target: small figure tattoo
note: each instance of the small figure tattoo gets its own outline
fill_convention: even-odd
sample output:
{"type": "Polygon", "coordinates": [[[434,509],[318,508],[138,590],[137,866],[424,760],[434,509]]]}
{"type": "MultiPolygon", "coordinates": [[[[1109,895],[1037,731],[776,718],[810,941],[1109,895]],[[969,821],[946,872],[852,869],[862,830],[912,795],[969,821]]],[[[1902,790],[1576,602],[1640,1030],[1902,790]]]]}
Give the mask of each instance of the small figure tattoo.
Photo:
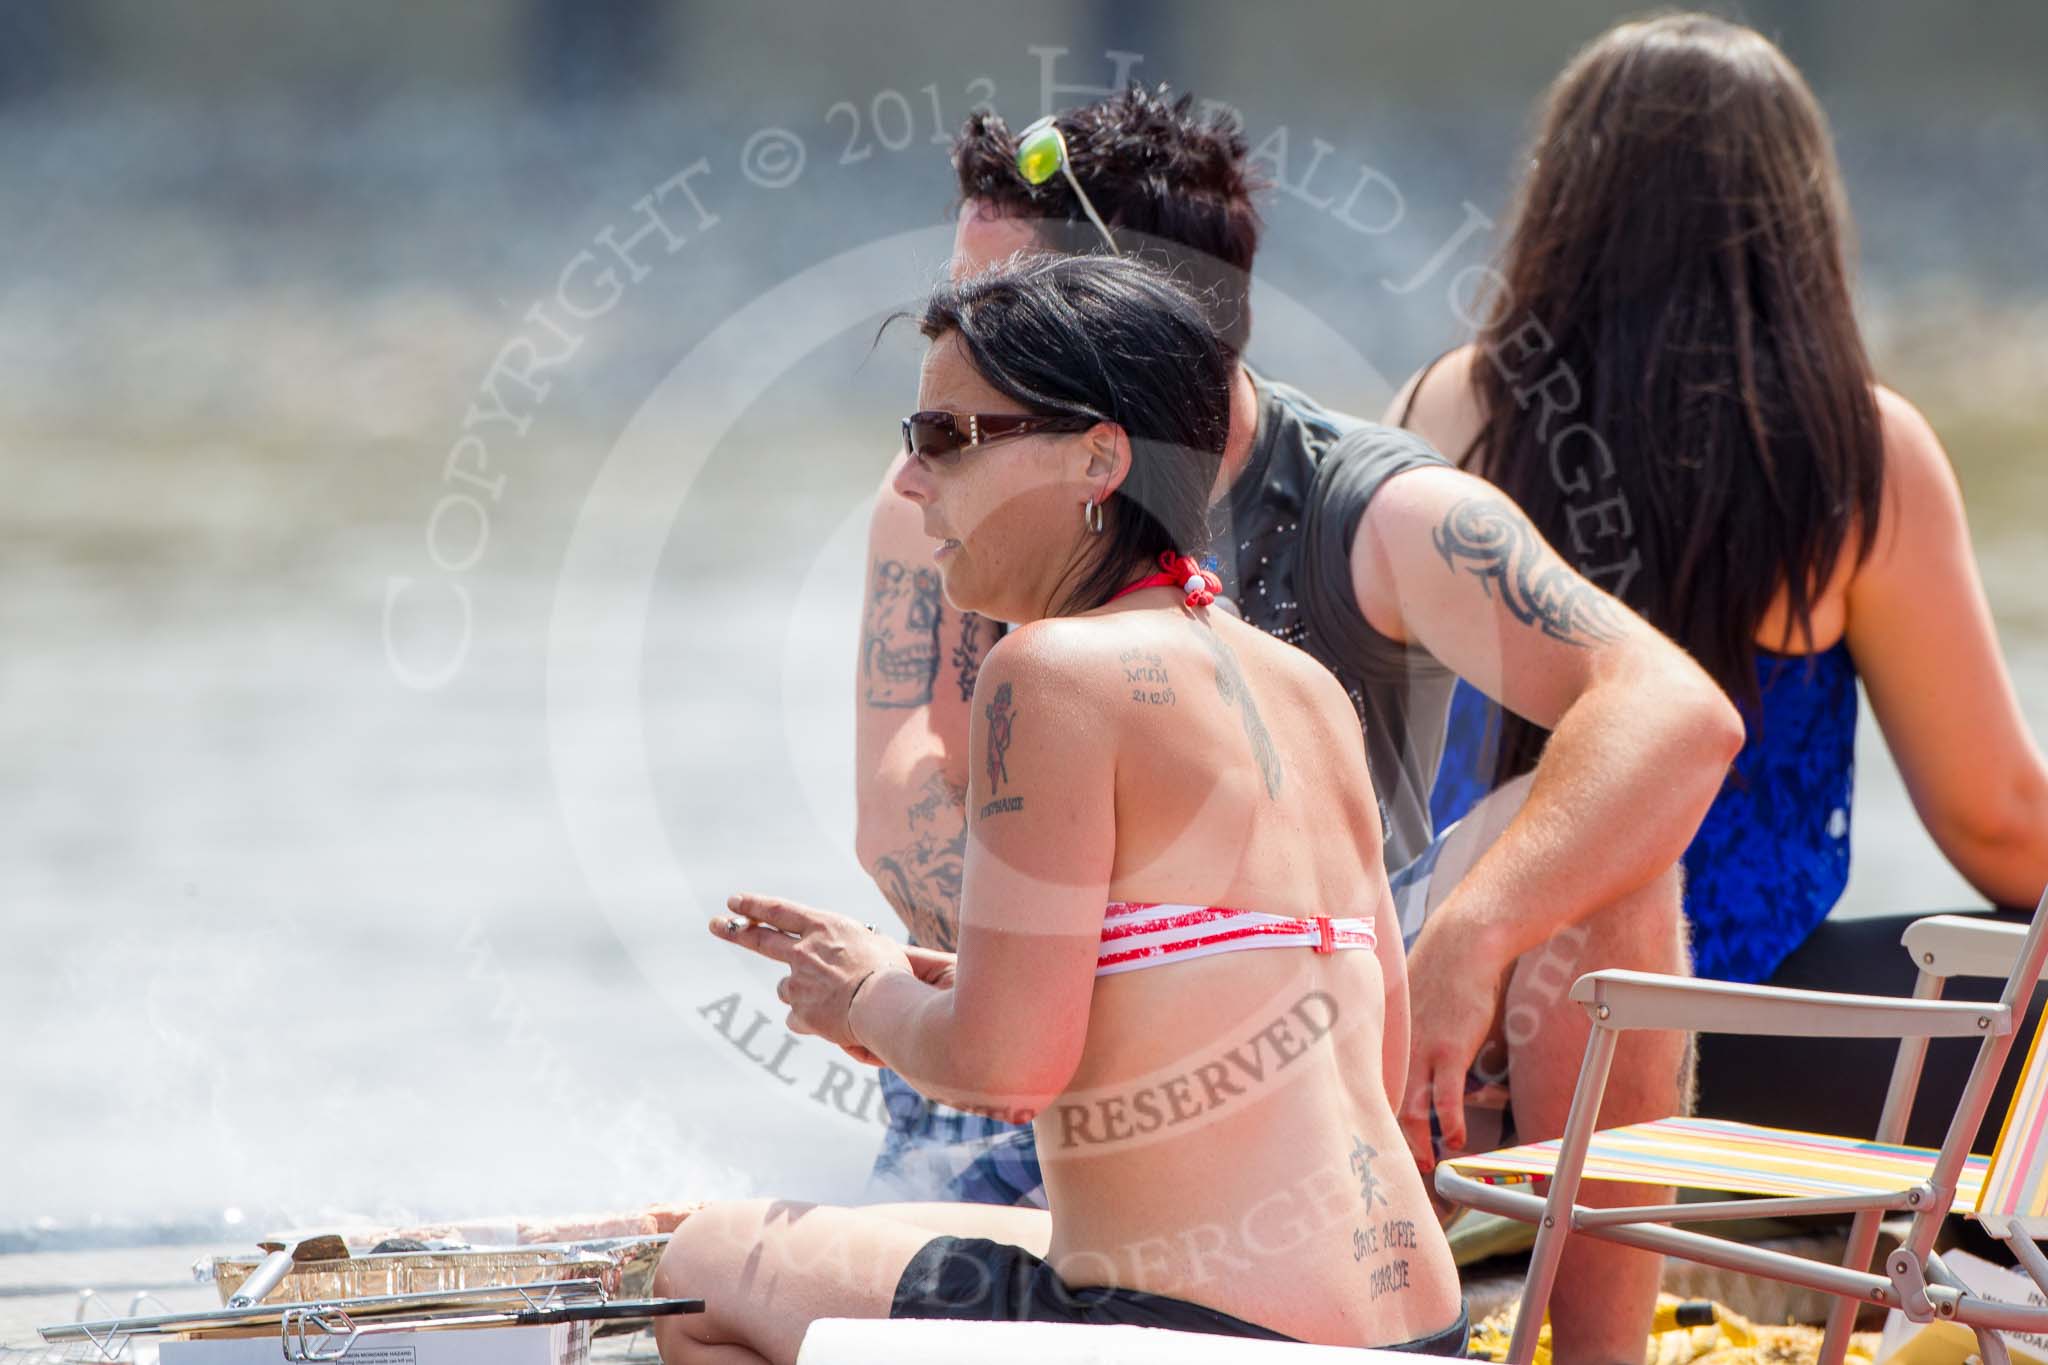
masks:
{"type": "Polygon", "coordinates": [[[1000,790],[1002,784],[1009,779],[1006,757],[1013,738],[1016,714],[1011,683],[1005,682],[998,685],[993,700],[984,708],[988,726],[986,766],[991,794],[1000,790]]]}

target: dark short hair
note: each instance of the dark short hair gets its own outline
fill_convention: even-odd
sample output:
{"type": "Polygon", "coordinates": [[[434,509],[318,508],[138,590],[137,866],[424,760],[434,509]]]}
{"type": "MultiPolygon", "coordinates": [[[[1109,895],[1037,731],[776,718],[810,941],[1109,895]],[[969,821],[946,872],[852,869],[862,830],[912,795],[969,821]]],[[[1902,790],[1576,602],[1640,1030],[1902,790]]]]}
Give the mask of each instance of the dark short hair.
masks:
{"type": "MultiPolygon", "coordinates": [[[[1068,145],[1073,173],[1128,252],[1136,245],[1157,254],[1202,303],[1233,357],[1243,351],[1250,332],[1249,279],[1262,225],[1253,199],[1265,186],[1248,165],[1248,146],[1240,130],[1224,117],[1196,115],[1192,94],[1169,100],[1164,86],[1155,92],[1134,84],[1123,92],[1059,114],[1056,121],[1068,145]]],[[[1016,170],[1016,138],[998,114],[975,113],[955,140],[952,154],[962,198],[987,202],[1008,216],[1041,220],[1039,235],[1049,248],[1073,254],[1104,250],[1100,239],[1063,175],[1033,187],[1016,170]]]]}
{"type": "Polygon", "coordinates": [[[1208,506],[1227,435],[1234,364],[1194,299],[1162,271],[1130,258],[1036,253],[937,287],[919,323],[929,339],[958,333],[978,374],[1027,412],[1113,423],[1128,435],[1132,464],[1122,487],[1105,503],[1100,548],[1055,609],[1062,615],[1099,607],[1164,551],[1198,552],[1208,540],[1208,506]]]}

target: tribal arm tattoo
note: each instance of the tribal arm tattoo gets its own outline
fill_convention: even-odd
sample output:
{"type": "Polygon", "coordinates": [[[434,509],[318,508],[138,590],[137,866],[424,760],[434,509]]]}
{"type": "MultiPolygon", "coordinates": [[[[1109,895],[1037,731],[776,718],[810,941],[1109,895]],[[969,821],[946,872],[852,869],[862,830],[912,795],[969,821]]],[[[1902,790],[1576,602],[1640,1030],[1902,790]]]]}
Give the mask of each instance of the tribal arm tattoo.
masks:
{"type": "Polygon", "coordinates": [[[1537,626],[1550,638],[1579,647],[1613,641],[1621,636],[1621,623],[1612,602],[1546,547],[1525,515],[1500,497],[1465,498],[1453,506],[1432,535],[1433,544],[1453,574],[1462,566],[1479,579],[1490,597],[1495,595],[1520,624],[1537,626]]]}
{"type": "Polygon", "coordinates": [[[1224,702],[1238,707],[1243,725],[1270,800],[1279,798],[1283,773],[1280,757],[1260,714],[1240,666],[1233,653],[1215,631],[1197,627],[1215,659],[1217,688],[1224,702]]]}
{"type": "Polygon", "coordinates": [[[871,871],[880,890],[910,931],[914,944],[941,951],[955,951],[966,839],[965,790],[935,772],[927,781],[922,798],[907,811],[914,839],[904,847],[877,859],[871,871]]]}
{"type": "Polygon", "coordinates": [[[863,621],[861,679],[865,704],[875,708],[912,709],[930,704],[938,663],[943,611],[939,576],[935,568],[910,565],[901,560],[879,559],[873,562],[863,621]]]}

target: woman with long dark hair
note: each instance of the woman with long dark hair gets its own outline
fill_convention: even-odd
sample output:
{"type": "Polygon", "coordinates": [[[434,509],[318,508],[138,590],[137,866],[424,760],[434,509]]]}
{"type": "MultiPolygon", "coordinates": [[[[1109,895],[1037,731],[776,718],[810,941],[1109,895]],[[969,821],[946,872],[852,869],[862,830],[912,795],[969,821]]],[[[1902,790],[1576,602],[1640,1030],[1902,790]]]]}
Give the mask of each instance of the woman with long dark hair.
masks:
{"type": "Polygon", "coordinates": [[[703,1296],[708,1311],[658,1328],[665,1360],[788,1360],[816,1317],[920,1317],[1144,1324],[1229,1335],[1463,1353],[1465,1319],[1454,1266],[1395,1117],[1408,1063],[1406,969],[1382,859],[1380,824],[1349,697],[1311,657],[1210,606],[1219,583],[1184,553],[1207,542],[1207,506],[1227,434],[1232,363],[1192,299],[1134,259],[1045,256],[941,286],[922,315],[929,348],[896,488],[921,509],[947,597],[958,607],[1019,624],[983,660],[975,689],[959,954],[909,950],[847,918],[760,896],[734,897],[712,933],[787,966],[779,991],[796,1030],[818,1034],[957,1108],[1034,1121],[1050,1211],[958,1203],[839,1208],[764,1201],[711,1205],[676,1231],[657,1279],[663,1292],[703,1296]]]}
{"type": "MultiPolygon", "coordinates": [[[[1875,381],[1851,306],[1848,207],[1823,114],[1797,69],[1756,31],[1714,17],[1680,14],[1620,25],[1589,45],[1551,86],[1477,340],[1422,371],[1396,400],[1392,416],[1509,493],[1562,554],[1686,648],[1743,709],[1749,740],[1686,857],[1686,902],[1697,974],[1737,981],[1770,980],[1825,919],[1847,880],[1858,680],[1863,684],[1922,820],[1952,865],[1995,905],[2033,905],[2048,878],[2048,770],[2021,717],[1973,561],[1956,478],[1934,432],[1911,404],[1875,381]]],[[[1527,772],[1545,738],[1539,729],[1462,690],[1433,803],[1439,830],[1488,790],[1527,772]]]]}

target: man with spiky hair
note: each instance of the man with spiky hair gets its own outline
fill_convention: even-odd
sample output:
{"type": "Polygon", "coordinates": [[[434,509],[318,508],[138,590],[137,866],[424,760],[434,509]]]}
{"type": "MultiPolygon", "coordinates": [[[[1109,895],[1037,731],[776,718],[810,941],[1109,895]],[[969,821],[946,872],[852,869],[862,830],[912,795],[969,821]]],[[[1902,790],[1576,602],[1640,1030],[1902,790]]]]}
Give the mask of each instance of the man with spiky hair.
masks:
{"type": "MultiPolygon", "coordinates": [[[[1251,332],[1249,275],[1261,230],[1246,142],[1235,128],[1196,116],[1192,100],[1135,88],[1057,116],[1062,173],[1026,178],[1016,136],[992,113],[972,117],[953,146],[961,196],[952,269],[957,276],[1028,250],[1145,252],[1196,288],[1238,363],[1210,546],[1228,597],[1248,621],[1312,654],[1340,679],[1358,712],[1410,965],[1408,999],[1387,1001],[1414,1021],[1399,1117],[1425,1173],[1442,1153],[1494,1146],[1466,1092],[1501,1092],[1520,1140],[1556,1137],[1564,1125],[1587,1027],[1565,992],[1581,972],[1612,967],[1681,972],[1686,966],[1677,864],[1743,739],[1740,717],[1684,653],[1560,560],[1506,497],[1453,467],[1414,434],[1332,411],[1241,363],[1251,332]],[[1553,733],[1536,772],[1494,794],[1450,831],[1431,830],[1427,803],[1456,676],[1553,733]]],[[[1001,626],[953,609],[924,575],[934,549],[915,507],[884,482],[872,513],[858,708],[858,856],[922,947],[951,952],[971,840],[965,803],[968,722],[980,660],[1001,626]]],[[[1043,1204],[1031,1131],[931,1103],[885,1070],[891,1129],[877,1164],[877,1190],[902,1198],[1043,1204]]],[[[1552,1311],[1566,1359],[1639,1357],[1659,1277],[1659,1258],[1589,1239],[1572,1239],[1552,1311]]],[[[1624,1037],[1602,1118],[1613,1124],[1666,1116],[1685,1107],[1688,1067],[1682,1038],[1643,1031],[1624,1037]]],[[[1614,1184],[1587,1198],[1660,1203],[1656,1192],[1614,1184]]]]}

